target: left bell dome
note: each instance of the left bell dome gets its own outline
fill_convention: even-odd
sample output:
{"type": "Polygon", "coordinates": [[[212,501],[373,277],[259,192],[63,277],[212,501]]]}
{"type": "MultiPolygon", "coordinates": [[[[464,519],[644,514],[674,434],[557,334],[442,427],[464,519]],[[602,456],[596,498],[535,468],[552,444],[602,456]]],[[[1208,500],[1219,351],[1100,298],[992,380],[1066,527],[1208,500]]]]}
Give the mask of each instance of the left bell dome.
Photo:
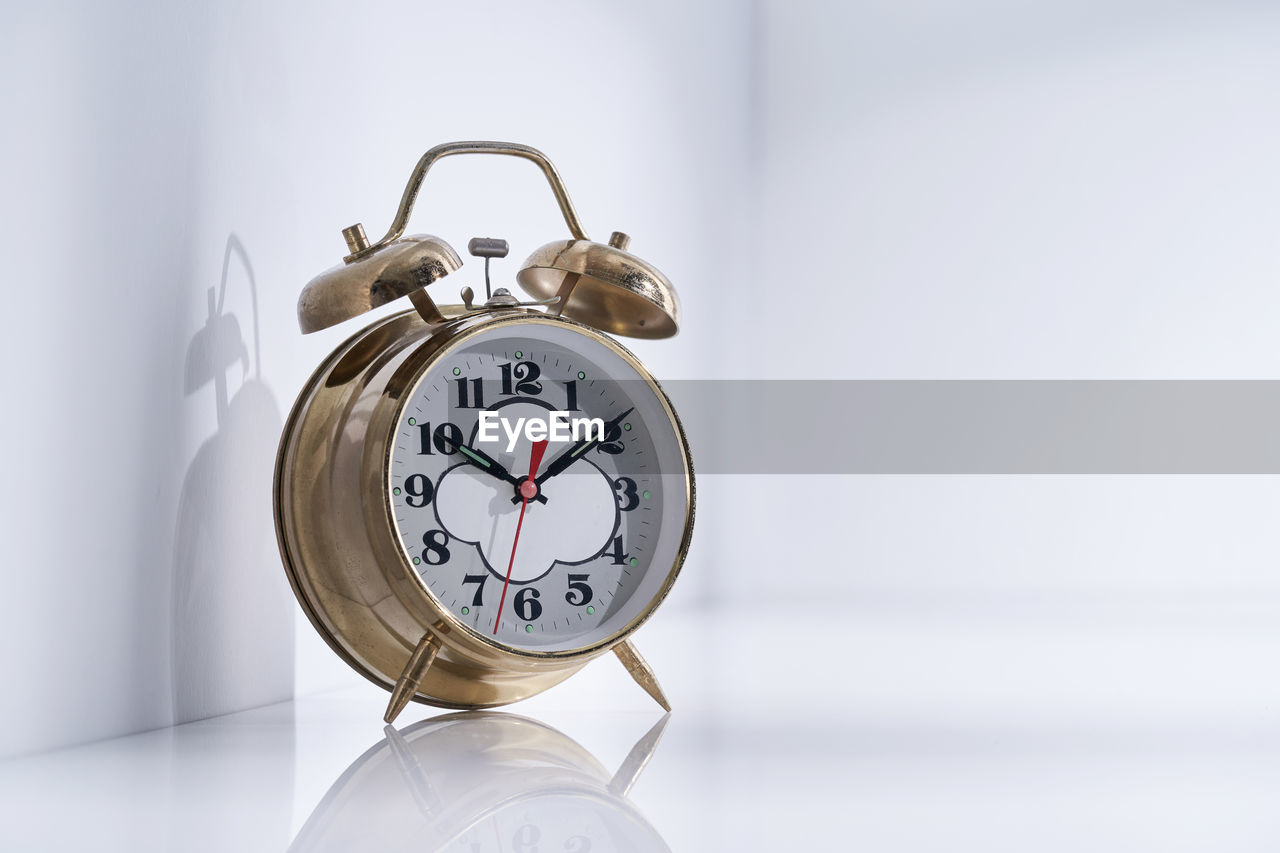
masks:
{"type": "Polygon", "coordinates": [[[432,235],[419,234],[398,239],[367,254],[335,266],[319,274],[304,287],[298,301],[298,319],[301,332],[306,334],[334,326],[428,286],[463,266],[461,258],[445,241],[432,235]]]}

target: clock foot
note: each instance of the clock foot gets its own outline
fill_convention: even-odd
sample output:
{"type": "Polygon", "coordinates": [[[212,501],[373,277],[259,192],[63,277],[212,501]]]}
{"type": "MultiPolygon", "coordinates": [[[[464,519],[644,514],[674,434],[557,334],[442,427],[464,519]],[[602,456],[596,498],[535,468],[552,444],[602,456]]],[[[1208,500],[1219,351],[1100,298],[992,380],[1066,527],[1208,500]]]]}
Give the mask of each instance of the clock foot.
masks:
{"type": "Polygon", "coordinates": [[[414,695],[422,679],[433,662],[439,650],[439,640],[428,630],[415,649],[394,688],[383,721],[390,725],[407,705],[414,695]]]}
{"type": "Polygon", "coordinates": [[[621,661],[631,676],[664,710],[669,712],[671,708],[657,681],[652,669],[636,649],[633,643],[628,639],[613,647],[613,651],[621,661]]]}
{"type": "Polygon", "coordinates": [[[387,743],[406,786],[410,791],[421,814],[430,820],[440,812],[441,804],[440,798],[433,788],[420,764],[402,735],[391,724],[383,728],[387,743]]]}

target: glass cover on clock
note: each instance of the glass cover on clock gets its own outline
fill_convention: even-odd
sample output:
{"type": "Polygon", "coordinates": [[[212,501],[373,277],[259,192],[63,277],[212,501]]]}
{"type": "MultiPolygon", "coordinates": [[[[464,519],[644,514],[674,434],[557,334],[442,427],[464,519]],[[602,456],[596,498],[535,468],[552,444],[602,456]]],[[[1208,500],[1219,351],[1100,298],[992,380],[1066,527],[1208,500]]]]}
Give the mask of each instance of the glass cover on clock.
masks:
{"type": "Polygon", "coordinates": [[[482,327],[437,355],[403,401],[392,439],[388,476],[392,518],[402,551],[429,593],[467,628],[490,640],[534,652],[565,652],[592,646],[636,622],[664,592],[681,559],[689,507],[689,475],[683,440],[656,385],[621,348],[565,322],[527,318],[482,327]]]}

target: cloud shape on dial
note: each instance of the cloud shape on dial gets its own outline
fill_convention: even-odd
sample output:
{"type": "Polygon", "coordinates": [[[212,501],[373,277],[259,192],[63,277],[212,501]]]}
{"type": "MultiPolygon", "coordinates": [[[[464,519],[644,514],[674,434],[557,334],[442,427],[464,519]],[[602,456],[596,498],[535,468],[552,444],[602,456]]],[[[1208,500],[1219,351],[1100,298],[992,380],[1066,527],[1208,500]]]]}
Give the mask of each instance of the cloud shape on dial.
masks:
{"type": "MultiPolygon", "coordinates": [[[[528,502],[511,573],[512,583],[524,583],[540,578],[557,562],[571,564],[584,562],[598,555],[608,545],[616,529],[619,515],[613,483],[605,472],[585,457],[541,486],[547,502],[528,502]]],[[[450,538],[476,545],[487,567],[500,578],[505,578],[522,506],[511,502],[512,486],[470,465],[464,464],[448,469],[437,484],[434,501],[437,518],[450,538]]],[[[543,467],[570,445],[564,443],[548,447],[543,467]]],[[[516,458],[529,459],[529,444],[523,441],[516,449],[516,458]]],[[[518,466],[510,470],[519,477],[527,473],[518,466]]]]}

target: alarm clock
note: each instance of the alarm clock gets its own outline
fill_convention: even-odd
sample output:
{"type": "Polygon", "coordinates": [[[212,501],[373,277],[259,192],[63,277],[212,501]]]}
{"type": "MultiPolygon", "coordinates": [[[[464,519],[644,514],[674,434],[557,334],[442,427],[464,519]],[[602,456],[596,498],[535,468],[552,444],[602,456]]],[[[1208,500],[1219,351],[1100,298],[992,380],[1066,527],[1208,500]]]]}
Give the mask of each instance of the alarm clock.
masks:
{"type": "Polygon", "coordinates": [[[690,546],[695,506],[694,474],[687,441],[672,404],[650,372],[614,337],[663,338],[677,333],[680,304],[665,275],[628,251],[629,237],[615,231],[606,245],[588,240],[557,170],[539,150],[508,142],[457,142],[431,148],[413,170],[390,230],[373,244],[359,224],[343,230],[349,254],[305,285],[297,306],[303,334],[333,326],[408,296],[410,307],[370,324],[337,347],[306,382],[283,428],[274,478],[274,512],[282,561],[300,606],[333,651],[367,679],[392,692],[385,719],[390,724],[411,700],[450,709],[488,708],[527,698],[558,683],[610,650],[664,710],[670,707],[653,673],[629,639],[671,590],[690,546]],[[438,236],[402,236],[424,177],[436,160],[461,153],[523,157],[542,168],[571,235],[534,250],[515,277],[528,299],[491,286],[489,263],[508,254],[503,239],[473,238],[470,253],[485,260],[485,302],[466,286],[457,305],[438,301],[439,281],[462,267],[460,256],[438,236]]]}

